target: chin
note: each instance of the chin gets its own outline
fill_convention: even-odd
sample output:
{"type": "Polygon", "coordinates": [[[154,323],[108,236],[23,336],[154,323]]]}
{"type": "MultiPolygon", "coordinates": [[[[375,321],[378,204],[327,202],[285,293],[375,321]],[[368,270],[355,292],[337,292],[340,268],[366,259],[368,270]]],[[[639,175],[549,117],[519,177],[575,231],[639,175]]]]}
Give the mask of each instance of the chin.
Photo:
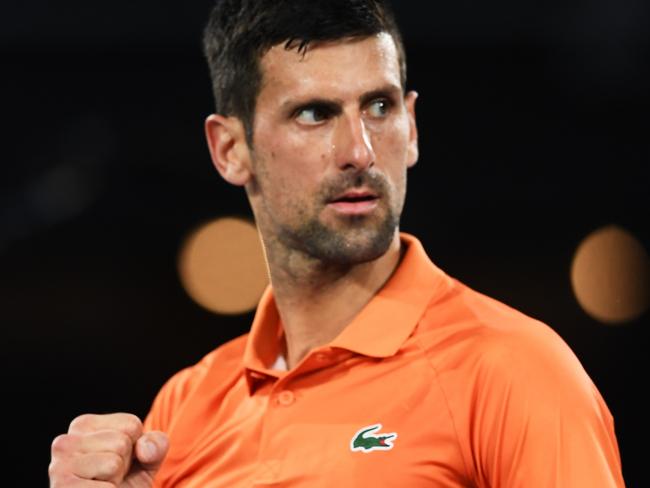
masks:
{"type": "Polygon", "coordinates": [[[380,225],[376,225],[369,228],[361,222],[351,224],[345,229],[331,229],[320,224],[311,226],[308,232],[302,233],[300,245],[307,254],[321,261],[325,264],[347,265],[359,264],[377,259],[384,255],[390,247],[397,232],[397,225],[393,223],[393,219],[385,219],[380,225]]]}

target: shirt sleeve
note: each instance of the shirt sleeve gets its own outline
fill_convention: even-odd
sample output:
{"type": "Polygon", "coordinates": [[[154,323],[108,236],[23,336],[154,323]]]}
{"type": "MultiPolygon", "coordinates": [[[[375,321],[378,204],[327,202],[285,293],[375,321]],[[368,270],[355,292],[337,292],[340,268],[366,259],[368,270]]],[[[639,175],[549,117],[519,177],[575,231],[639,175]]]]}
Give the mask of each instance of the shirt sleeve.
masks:
{"type": "Polygon", "coordinates": [[[178,372],[168,379],[156,396],[146,417],[144,423],[144,430],[149,431],[154,430],[168,432],[173,421],[175,412],[186,396],[191,384],[192,368],[187,368],[178,372]]]}
{"type": "Polygon", "coordinates": [[[225,388],[239,377],[242,366],[241,359],[246,342],[247,335],[242,335],[220,346],[209,353],[198,362],[179,371],[166,381],[156,396],[145,419],[144,425],[146,430],[158,430],[170,433],[186,413],[184,409],[192,402],[193,395],[201,395],[200,387],[204,385],[203,395],[207,391],[212,393],[221,389],[225,388]]]}
{"type": "Polygon", "coordinates": [[[624,487],[620,458],[613,419],[601,395],[572,351],[551,329],[544,326],[532,337],[517,337],[500,340],[497,346],[489,348],[477,367],[474,401],[472,405],[470,439],[475,471],[479,486],[519,488],[544,487],[585,487],[596,488],[624,487]]]}

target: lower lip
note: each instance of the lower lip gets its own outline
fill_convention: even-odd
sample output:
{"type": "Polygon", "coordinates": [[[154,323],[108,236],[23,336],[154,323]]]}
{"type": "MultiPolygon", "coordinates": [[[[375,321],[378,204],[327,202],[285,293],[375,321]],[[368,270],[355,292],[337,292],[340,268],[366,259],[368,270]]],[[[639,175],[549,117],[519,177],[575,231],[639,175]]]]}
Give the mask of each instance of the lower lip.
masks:
{"type": "Polygon", "coordinates": [[[355,202],[334,202],[327,204],[339,214],[350,215],[365,215],[371,213],[378,205],[378,199],[371,200],[367,200],[355,202]]]}

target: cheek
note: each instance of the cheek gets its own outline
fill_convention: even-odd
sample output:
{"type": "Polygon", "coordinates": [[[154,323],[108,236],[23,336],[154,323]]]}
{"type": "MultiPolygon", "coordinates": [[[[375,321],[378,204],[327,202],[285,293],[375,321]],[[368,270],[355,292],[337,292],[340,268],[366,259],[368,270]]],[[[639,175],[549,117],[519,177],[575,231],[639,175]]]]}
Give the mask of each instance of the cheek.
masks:
{"type": "Polygon", "coordinates": [[[287,160],[298,169],[314,172],[324,167],[331,159],[334,153],[335,146],[333,144],[332,131],[324,130],[314,130],[310,132],[291,133],[285,136],[284,150],[287,160]]]}
{"type": "Polygon", "coordinates": [[[402,110],[402,112],[386,119],[382,123],[375,127],[374,134],[374,139],[379,140],[381,144],[392,145],[393,150],[398,152],[406,150],[408,143],[410,130],[408,117],[406,112],[402,110]]]}
{"type": "Polygon", "coordinates": [[[395,193],[399,200],[405,191],[406,181],[406,173],[408,166],[408,161],[409,155],[408,148],[409,144],[408,131],[400,124],[391,124],[387,129],[377,133],[373,139],[374,148],[377,159],[376,163],[381,171],[385,173],[395,193]]]}
{"type": "Polygon", "coordinates": [[[267,145],[264,153],[258,152],[259,156],[260,168],[258,172],[261,188],[265,199],[274,207],[303,206],[308,203],[308,195],[316,191],[317,183],[314,176],[319,174],[317,167],[327,161],[329,157],[325,151],[314,151],[314,148],[308,148],[303,144],[291,144],[292,140],[285,139],[284,141],[267,145]]]}
{"type": "Polygon", "coordinates": [[[319,179],[330,164],[332,159],[332,145],[309,137],[279,134],[274,142],[269,141],[266,153],[266,191],[268,196],[273,195],[272,199],[288,202],[302,202],[308,205],[309,195],[319,192],[319,179]]]}
{"type": "Polygon", "coordinates": [[[373,148],[375,152],[378,164],[388,172],[393,173],[400,173],[407,167],[409,142],[408,133],[400,124],[392,124],[375,134],[373,138],[373,148]]]}
{"type": "Polygon", "coordinates": [[[330,135],[314,132],[310,134],[300,133],[288,130],[284,131],[280,128],[264,139],[260,141],[259,148],[267,154],[268,158],[274,165],[274,169],[296,175],[298,173],[315,172],[331,157],[333,148],[330,135]]]}

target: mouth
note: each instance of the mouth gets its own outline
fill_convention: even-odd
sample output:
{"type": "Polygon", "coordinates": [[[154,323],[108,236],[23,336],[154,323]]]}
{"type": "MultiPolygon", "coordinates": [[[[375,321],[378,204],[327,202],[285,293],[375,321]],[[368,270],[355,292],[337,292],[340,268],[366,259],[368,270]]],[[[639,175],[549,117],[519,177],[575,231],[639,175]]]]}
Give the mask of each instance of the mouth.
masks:
{"type": "Polygon", "coordinates": [[[376,193],[366,190],[354,189],[356,190],[349,190],[337,196],[328,202],[328,206],[335,210],[337,213],[345,215],[365,215],[370,213],[378,206],[379,197],[376,193]]]}

